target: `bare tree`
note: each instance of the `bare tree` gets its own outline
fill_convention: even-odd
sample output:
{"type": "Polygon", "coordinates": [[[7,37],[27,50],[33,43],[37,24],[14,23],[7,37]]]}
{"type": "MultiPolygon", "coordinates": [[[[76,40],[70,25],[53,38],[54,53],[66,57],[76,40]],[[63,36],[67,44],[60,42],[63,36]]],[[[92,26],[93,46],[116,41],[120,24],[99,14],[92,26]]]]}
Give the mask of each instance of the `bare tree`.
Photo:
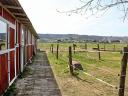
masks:
{"type": "Polygon", "coordinates": [[[67,11],[63,12],[65,11],[58,11],[57,9],[58,12],[63,13],[69,13],[70,14],[75,13],[83,15],[90,13],[91,15],[95,15],[102,12],[103,14],[108,10],[113,7],[116,7],[118,10],[123,12],[124,13],[123,17],[124,21],[128,16],[128,0],[80,0],[78,1],[82,3],[82,6],[79,7],[75,9],[67,11]]]}

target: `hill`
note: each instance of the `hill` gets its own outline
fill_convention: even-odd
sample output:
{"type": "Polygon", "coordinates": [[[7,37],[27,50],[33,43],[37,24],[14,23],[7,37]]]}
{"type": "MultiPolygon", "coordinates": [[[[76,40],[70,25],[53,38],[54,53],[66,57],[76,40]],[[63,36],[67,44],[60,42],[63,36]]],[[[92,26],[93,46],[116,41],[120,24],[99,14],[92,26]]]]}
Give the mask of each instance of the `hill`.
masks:
{"type": "Polygon", "coordinates": [[[89,35],[85,35],[71,34],[38,34],[40,38],[40,41],[47,42],[58,42],[56,41],[65,42],[126,42],[124,43],[128,42],[128,37],[124,37],[112,36],[101,36],[89,35]]]}

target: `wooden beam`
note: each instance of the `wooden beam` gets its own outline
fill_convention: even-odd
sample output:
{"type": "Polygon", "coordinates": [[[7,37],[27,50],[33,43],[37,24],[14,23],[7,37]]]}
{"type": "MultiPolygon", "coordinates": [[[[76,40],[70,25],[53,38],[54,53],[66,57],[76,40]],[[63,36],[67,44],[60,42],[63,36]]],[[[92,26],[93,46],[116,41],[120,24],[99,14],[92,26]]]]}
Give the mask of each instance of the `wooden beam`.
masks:
{"type": "Polygon", "coordinates": [[[26,23],[22,22],[24,25],[29,25],[29,23],[25,22],[26,23]]]}
{"type": "Polygon", "coordinates": [[[12,9],[22,9],[22,7],[15,6],[3,5],[7,8],[12,9]]]}
{"type": "Polygon", "coordinates": [[[25,21],[20,21],[23,23],[29,23],[31,22],[25,21]]]}
{"type": "Polygon", "coordinates": [[[19,20],[29,21],[29,19],[28,18],[18,17],[16,18],[19,20]]]}
{"type": "Polygon", "coordinates": [[[4,6],[0,1],[0,6],[4,8],[9,14],[15,18],[17,18],[4,6]]]}
{"type": "Polygon", "coordinates": [[[18,0],[14,0],[17,4],[21,6],[18,0]]]}
{"type": "Polygon", "coordinates": [[[22,13],[11,13],[14,15],[22,16],[26,16],[26,14],[22,13]]]}

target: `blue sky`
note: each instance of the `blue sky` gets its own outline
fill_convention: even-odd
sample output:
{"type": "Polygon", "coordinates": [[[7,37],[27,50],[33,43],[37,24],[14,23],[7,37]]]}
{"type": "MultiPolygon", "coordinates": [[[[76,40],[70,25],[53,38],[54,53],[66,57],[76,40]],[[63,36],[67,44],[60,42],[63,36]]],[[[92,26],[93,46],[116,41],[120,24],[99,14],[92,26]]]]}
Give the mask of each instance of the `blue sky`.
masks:
{"type": "Polygon", "coordinates": [[[78,7],[78,6],[82,4],[78,2],[80,0],[19,0],[20,2],[27,14],[34,26],[37,32],[38,33],[49,34],[47,33],[56,34],[78,34],[91,35],[110,36],[128,36],[128,21],[123,22],[122,15],[123,17],[123,13],[115,8],[113,8],[105,13],[101,18],[99,15],[97,19],[97,16],[92,16],[88,18],[85,18],[88,16],[84,15],[82,16],[79,14],[72,14],[71,16],[67,16],[69,15],[65,13],[58,13],[56,10],[64,11],[74,9],[78,7]]]}

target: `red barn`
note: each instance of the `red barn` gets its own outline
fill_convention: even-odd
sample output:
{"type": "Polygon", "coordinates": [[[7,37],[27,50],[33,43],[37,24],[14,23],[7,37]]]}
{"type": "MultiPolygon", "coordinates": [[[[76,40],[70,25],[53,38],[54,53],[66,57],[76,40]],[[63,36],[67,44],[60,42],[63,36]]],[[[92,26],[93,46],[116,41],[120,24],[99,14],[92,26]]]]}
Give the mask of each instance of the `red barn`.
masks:
{"type": "Polygon", "coordinates": [[[37,34],[33,27],[33,26],[23,9],[18,1],[19,0],[0,0],[0,95],[4,93],[7,88],[12,84],[17,77],[20,72],[23,72],[24,67],[31,59],[34,54],[36,54],[37,44],[38,35],[37,34]]]}

